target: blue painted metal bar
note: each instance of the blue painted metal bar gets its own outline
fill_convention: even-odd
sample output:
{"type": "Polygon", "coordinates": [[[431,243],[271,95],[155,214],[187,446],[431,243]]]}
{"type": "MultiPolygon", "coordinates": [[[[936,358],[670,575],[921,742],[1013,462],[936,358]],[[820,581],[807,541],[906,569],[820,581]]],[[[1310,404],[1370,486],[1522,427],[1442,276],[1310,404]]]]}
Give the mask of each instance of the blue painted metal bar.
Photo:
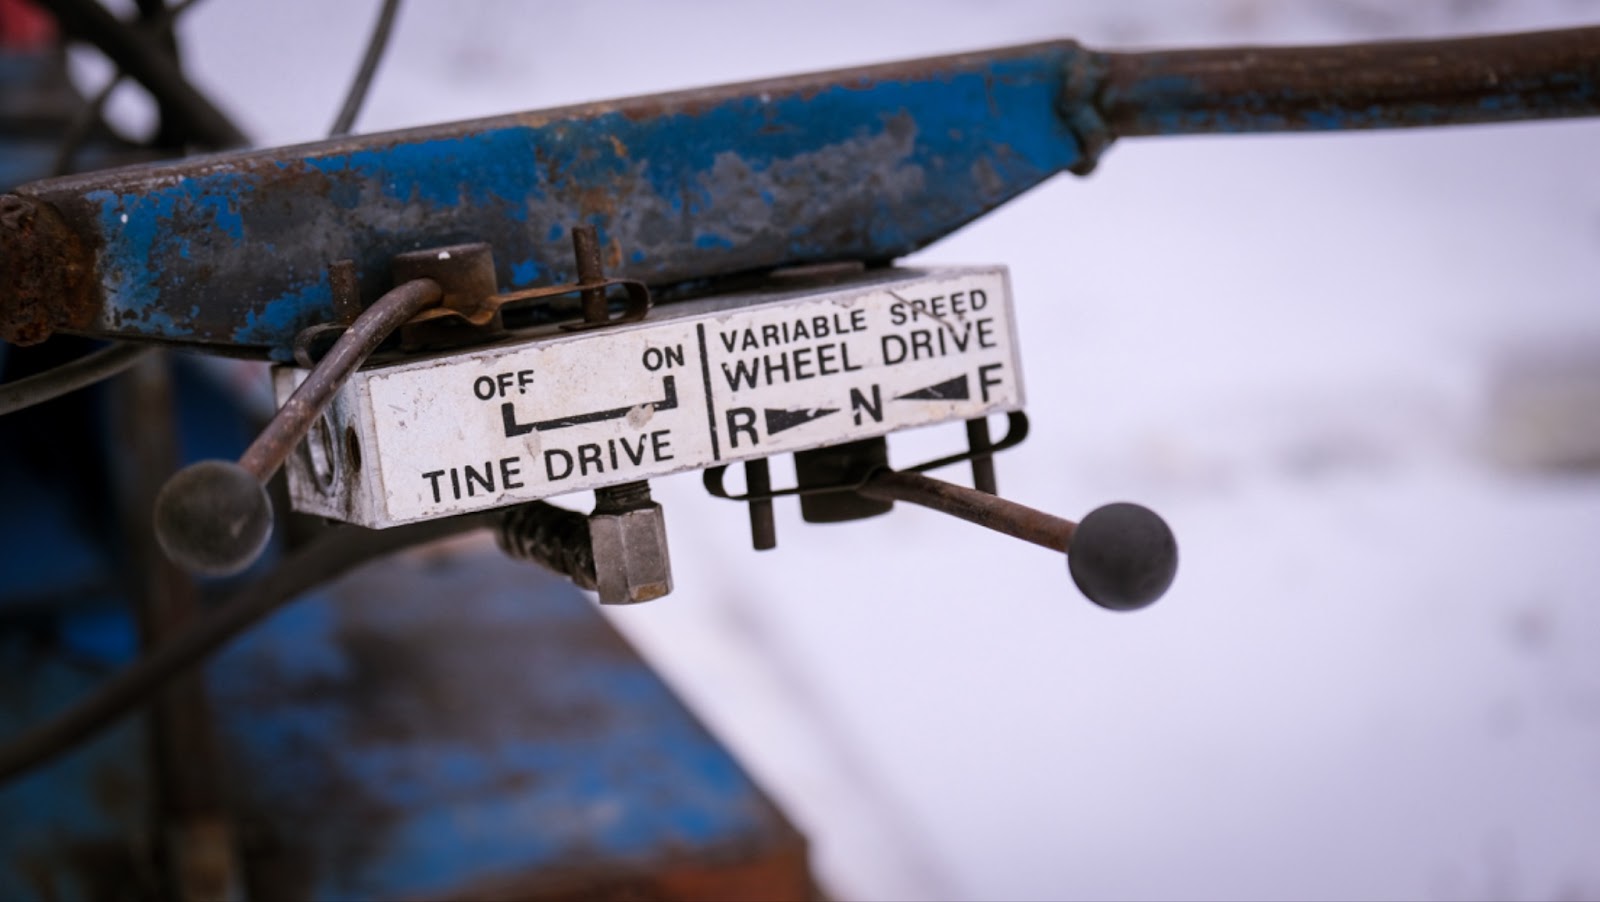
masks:
{"type": "Polygon", "coordinates": [[[573,279],[569,229],[583,223],[597,226],[612,274],[667,287],[791,263],[839,259],[885,260],[914,251],[1080,160],[1079,142],[1057,109],[1068,65],[1082,50],[1067,42],[612,102],[39,182],[18,189],[19,194],[51,204],[96,263],[65,328],[97,334],[203,343],[224,350],[287,356],[296,332],[334,317],[327,264],[344,257],[357,261],[368,300],[387,285],[389,259],[405,250],[485,240],[495,249],[500,287],[511,290],[573,279]]]}
{"type": "Polygon", "coordinates": [[[930,243],[1062,170],[1087,171],[1113,136],[1394,127],[1600,114],[1600,29],[1405,44],[1104,54],[1064,41],[596,104],[36,182],[0,199],[1,338],[30,343],[59,330],[202,345],[216,352],[287,358],[299,330],[334,319],[328,264],[355,260],[366,301],[389,286],[388,264],[396,254],[429,246],[481,241],[492,245],[503,291],[574,280],[567,233],[579,223],[597,226],[613,275],[646,282],[669,297],[708,289],[724,277],[781,266],[842,259],[886,261],[930,243]]]}

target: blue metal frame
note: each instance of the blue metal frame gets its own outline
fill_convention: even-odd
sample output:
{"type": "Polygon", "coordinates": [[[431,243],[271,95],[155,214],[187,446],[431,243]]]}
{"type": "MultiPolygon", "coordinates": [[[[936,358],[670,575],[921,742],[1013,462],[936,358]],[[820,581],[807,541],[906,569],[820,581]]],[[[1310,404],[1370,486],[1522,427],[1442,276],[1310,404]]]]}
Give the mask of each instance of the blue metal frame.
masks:
{"type": "Polygon", "coordinates": [[[719,276],[787,264],[836,259],[886,260],[918,249],[1082,159],[1080,142],[1058,110],[1066,67],[1081,50],[1064,42],[985,54],[636,99],[34,183],[19,190],[55,205],[96,256],[98,309],[83,331],[189,342],[287,359],[299,330],[334,318],[328,264],[344,257],[357,261],[368,300],[388,285],[388,262],[400,252],[467,241],[488,241],[495,249],[500,286],[507,290],[570,281],[574,276],[568,231],[579,223],[597,226],[613,275],[687,289],[719,276]]]}
{"type": "Polygon", "coordinates": [[[354,260],[367,302],[388,287],[393,256],[424,247],[486,241],[495,251],[500,289],[515,290],[575,280],[566,236],[578,224],[597,227],[612,275],[643,281],[667,297],[708,290],[726,276],[833,259],[883,262],[917,250],[1063,170],[1087,172],[1114,136],[1376,128],[1600,115],[1600,28],[1499,37],[1322,48],[1253,48],[1125,54],[1092,52],[1064,41],[624,100],[35,182],[0,200],[0,257],[16,275],[0,287],[0,337],[35,342],[55,330],[196,344],[218,352],[289,359],[297,332],[334,319],[329,264],[354,260]]]}

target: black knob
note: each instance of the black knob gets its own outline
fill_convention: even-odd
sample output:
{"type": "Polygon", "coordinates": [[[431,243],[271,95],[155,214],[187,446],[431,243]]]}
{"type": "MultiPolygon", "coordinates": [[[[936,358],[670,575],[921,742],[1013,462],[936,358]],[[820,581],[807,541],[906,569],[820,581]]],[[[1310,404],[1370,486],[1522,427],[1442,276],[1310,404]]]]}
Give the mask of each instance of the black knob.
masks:
{"type": "Polygon", "coordinates": [[[1159,515],[1145,507],[1130,503],[1112,503],[1093,510],[1079,522],[1071,537],[1067,550],[1069,572],[1082,593],[1095,603],[1110,610],[1127,611],[1142,608],[1159,599],[1173,583],[1178,563],[1177,545],[1172,531],[1159,515]]]}
{"type": "Polygon", "coordinates": [[[154,513],[154,528],[157,541],[170,559],[189,571],[211,575],[229,575],[243,570],[258,556],[270,537],[273,523],[272,504],[258,477],[238,463],[220,460],[204,460],[183,468],[167,481],[157,496],[154,513]]]}

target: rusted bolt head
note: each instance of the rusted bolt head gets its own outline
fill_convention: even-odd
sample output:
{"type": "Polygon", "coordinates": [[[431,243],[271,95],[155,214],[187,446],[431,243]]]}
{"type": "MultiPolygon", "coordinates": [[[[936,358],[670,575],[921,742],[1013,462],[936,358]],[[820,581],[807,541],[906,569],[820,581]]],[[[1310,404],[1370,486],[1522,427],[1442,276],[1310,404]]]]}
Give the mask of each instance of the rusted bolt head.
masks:
{"type": "Polygon", "coordinates": [[[672,582],[664,516],[661,505],[651,502],[626,511],[593,514],[588,518],[599,599],[604,604],[629,604],[653,600],[671,593],[672,582]]]}

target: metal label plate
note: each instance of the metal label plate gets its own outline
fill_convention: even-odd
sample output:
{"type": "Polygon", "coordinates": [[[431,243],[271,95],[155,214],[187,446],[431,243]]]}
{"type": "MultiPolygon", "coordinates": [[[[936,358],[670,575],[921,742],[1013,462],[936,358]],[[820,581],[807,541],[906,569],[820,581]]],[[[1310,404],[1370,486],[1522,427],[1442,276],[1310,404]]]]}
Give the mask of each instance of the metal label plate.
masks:
{"type": "MultiPolygon", "coordinates": [[[[646,323],[503,345],[360,371],[289,464],[295,509],[378,527],[474,511],[747,459],[827,445],[1022,407],[1023,397],[1007,272],[1002,267],[884,270],[823,287],[728,296],[659,308],[646,323]]],[[[286,367],[276,377],[280,404],[304,375],[286,367]]]]}

